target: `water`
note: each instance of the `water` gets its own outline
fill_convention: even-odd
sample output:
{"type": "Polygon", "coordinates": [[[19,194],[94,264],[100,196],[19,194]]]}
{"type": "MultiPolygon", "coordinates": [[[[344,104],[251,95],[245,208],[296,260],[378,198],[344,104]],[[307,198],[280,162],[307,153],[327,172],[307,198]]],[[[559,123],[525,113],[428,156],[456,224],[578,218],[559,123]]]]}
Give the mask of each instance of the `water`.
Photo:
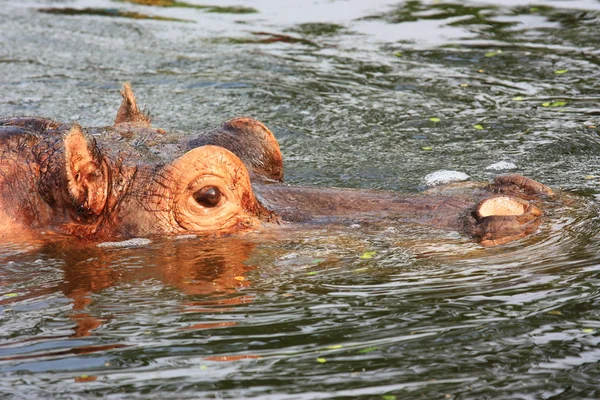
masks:
{"type": "Polygon", "coordinates": [[[419,191],[427,174],[440,170],[460,170],[476,180],[488,180],[500,172],[486,167],[502,162],[513,163],[517,171],[564,191],[567,203],[555,209],[536,235],[498,248],[483,248],[458,234],[421,227],[326,227],[208,240],[190,237],[142,242],[126,247],[98,247],[91,243],[24,240],[0,245],[0,392],[7,398],[134,398],[387,399],[399,398],[452,399],[575,399],[600,397],[600,254],[598,213],[600,97],[600,1],[344,1],[282,2],[270,0],[219,2],[219,6],[245,6],[257,13],[211,12],[207,9],[151,7],[105,0],[40,1],[0,3],[0,115],[41,115],[88,126],[110,124],[121,99],[117,91],[123,81],[131,81],[141,104],[151,109],[156,127],[189,133],[212,127],[236,115],[252,115],[272,127],[283,149],[288,183],[419,191]],[[192,22],[162,21],[91,15],[73,16],[38,12],[50,8],[113,9],[192,22]]]}

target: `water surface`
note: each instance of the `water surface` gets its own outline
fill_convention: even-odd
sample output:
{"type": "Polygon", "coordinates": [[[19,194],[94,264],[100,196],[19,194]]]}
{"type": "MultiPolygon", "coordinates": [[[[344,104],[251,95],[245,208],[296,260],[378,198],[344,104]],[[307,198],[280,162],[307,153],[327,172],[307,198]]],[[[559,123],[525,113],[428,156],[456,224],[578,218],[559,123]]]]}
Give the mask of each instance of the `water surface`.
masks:
{"type": "Polygon", "coordinates": [[[0,12],[0,116],[39,115],[89,126],[111,124],[120,101],[118,90],[123,81],[131,81],[141,104],[151,111],[156,126],[188,134],[210,128],[236,115],[252,115],[273,129],[283,149],[289,183],[419,192],[425,175],[441,169],[461,170],[476,180],[487,180],[502,172],[485,167],[504,161],[516,165],[515,170],[563,191],[574,202],[554,210],[536,235],[498,248],[483,248],[458,234],[414,226],[325,226],[283,233],[214,239],[165,239],[119,249],[76,242],[30,241],[0,244],[0,392],[8,398],[122,398],[399,399],[409,398],[504,399],[599,398],[600,371],[600,230],[596,202],[600,172],[600,1],[590,0],[558,1],[341,1],[285,2],[269,0],[245,0],[205,3],[195,0],[172,7],[148,6],[131,1],[89,0],[1,2],[0,12]]]}

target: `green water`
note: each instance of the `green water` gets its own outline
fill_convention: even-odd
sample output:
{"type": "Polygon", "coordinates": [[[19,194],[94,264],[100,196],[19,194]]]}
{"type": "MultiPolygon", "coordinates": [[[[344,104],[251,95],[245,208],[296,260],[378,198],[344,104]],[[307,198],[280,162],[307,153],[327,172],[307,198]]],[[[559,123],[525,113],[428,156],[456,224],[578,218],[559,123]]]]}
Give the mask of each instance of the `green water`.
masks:
{"type": "Polygon", "coordinates": [[[211,7],[156,7],[107,0],[0,2],[0,116],[39,115],[89,126],[111,124],[120,101],[120,83],[131,80],[141,106],[150,109],[157,127],[189,133],[213,127],[236,115],[253,115],[274,130],[283,150],[288,183],[369,188],[414,192],[422,190],[424,176],[439,169],[458,170],[485,181],[502,172],[485,168],[502,160],[516,164],[516,171],[574,195],[578,200],[553,212],[534,236],[503,246],[486,249],[455,233],[420,227],[322,227],[308,230],[214,240],[163,240],[133,248],[100,248],[84,243],[0,243],[0,398],[104,398],[409,399],[592,399],[600,397],[600,229],[596,201],[600,180],[600,2],[595,0],[553,1],[325,1],[288,2],[269,0],[186,3],[211,7]]]}

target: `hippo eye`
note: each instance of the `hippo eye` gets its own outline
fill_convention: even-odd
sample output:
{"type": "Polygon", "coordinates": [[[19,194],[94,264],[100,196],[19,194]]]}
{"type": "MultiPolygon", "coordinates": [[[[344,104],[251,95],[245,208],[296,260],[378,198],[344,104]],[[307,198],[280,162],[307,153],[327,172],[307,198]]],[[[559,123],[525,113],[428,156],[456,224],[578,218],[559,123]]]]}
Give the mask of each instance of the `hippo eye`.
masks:
{"type": "Polygon", "coordinates": [[[196,202],[201,205],[208,208],[212,208],[217,206],[220,202],[222,196],[221,192],[217,187],[213,186],[207,186],[195,192],[193,196],[196,202]]]}

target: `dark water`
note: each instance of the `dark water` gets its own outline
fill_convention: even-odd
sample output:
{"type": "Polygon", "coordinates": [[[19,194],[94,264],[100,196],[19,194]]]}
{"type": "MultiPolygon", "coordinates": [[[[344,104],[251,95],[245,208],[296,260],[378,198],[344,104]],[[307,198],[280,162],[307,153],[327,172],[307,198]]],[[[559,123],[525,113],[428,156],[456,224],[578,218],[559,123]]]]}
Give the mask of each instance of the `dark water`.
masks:
{"type": "Polygon", "coordinates": [[[418,191],[426,174],[443,168],[464,171],[477,180],[487,180],[501,172],[485,168],[500,161],[512,161],[520,172],[566,192],[570,203],[553,211],[536,235],[498,248],[482,248],[459,234],[420,227],[330,228],[214,240],[168,239],[130,248],[98,248],[91,244],[34,242],[0,244],[0,398],[114,398],[407,399],[591,399],[600,397],[600,230],[596,201],[600,176],[600,2],[595,0],[566,1],[325,1],[287,2],[271,0],[215,2],[216,8],[154,7],[104,0],[58,1],[0,1],[0,115],[40,115],[90,126],[111,124],[120,100],[117,90],[123,81],[131,80],[141,104],[148,106],[158,127],[187,132],[210,128],[235,115],[253,115],[274,130],[285,154],[287,180],[291,183],[418,191]],[[149,16],[186,21],[144,19],[149,16]]]}

